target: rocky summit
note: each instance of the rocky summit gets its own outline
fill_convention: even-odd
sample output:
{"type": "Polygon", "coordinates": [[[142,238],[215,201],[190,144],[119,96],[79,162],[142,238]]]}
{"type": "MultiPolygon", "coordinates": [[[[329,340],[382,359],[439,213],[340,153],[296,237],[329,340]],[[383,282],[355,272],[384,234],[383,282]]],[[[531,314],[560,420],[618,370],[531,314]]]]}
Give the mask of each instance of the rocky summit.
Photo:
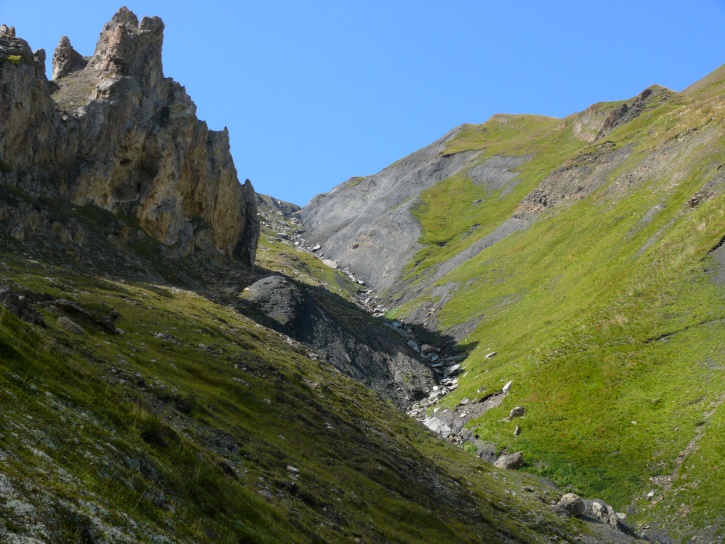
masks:
{"type": "Polygon", "coordinates": [[[0,541],[12,543],[451,543],[722,543],[725,539],[722,457],[725,437],[725,67],[679,93],[654,85],[628,100],[597,104],[565,118],[500,114],[481,125],[464,125],[373,176],[352,178],[301,208],[240,183],[230,154],[228,133],[209,131],[183,87],[162,74],[163,21],[121,9],[104,27],[93,55],[83,56],[64,35],[52,57],[52,81],[45,76],[45,52],[32,50],[12,26],[0,24],[0,541]]]}
{"type": "Polygon", "coordinates": [[[230,256],[252,267],[259,231],[252,183],[240,185],[230,152],[228,131],[214,132],[196,118],[196,107],[181,85],[163,75],[161,58],[164,24],[158,17],[139,18],[124,7],[104,27],[93,55],[86,58],[74,50],[68,37],[62,37],[53,57],[53,81],[45,79],[45,51],[32,52],[28,44],[6,26],[0,35],[0,96],[3,106],[0,115],[0,184],[17,188],[30,195],[64,199],[78,205],[90,205],[134,217],[148,234],[166,245],[170,256],[185,256],[198,252],[230,256]]]}

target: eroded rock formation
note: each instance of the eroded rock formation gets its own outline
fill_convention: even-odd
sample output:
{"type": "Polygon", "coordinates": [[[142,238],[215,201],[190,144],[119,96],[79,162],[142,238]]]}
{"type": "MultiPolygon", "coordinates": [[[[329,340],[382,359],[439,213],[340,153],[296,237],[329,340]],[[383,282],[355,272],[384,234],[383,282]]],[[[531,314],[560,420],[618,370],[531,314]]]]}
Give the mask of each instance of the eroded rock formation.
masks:
{"type": "Polygon", "coordinates": [[[164,25],[159,17],[139,18],[123,7],[104,28],[92,57],[83,58],[64,36],[53,57],[53,82],[48,81],[45,74],[45,53],[41,49],[34,54],[26,42],[16,37],[13,27],[0,26],[0,183],[15,186],[34,196],[62,197],[80,205],[93,205],[134,216],[148,233],[169,247],[170,256],[186,256],[196,252],[227,255],[253,265],[259,231],[254,193],[250,182],[240,185],[230,152],[228,131],[211,131],[196,115],[196,107],[182,86],[163,75],[161,54],[164,25]]]}

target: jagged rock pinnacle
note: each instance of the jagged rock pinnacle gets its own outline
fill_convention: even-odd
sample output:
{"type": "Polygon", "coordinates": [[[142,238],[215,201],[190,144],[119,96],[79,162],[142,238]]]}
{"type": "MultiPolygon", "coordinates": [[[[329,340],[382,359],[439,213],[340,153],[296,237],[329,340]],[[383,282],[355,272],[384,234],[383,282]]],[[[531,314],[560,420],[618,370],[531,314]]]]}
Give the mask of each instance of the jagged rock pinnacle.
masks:
{"type": "Polygon", "coordinates": [[[62,36],[54,53],[52,62],[53,66],[52,75],[52,79],[56,80],[60,78],[82,69],[88,64],[88,60],[86,59],[72,47],[70,40],[67,36],[62,36]]]}
{"type": "Polygon", "coordinates": [[[225,255],[253,267],[259,230],[254,191],[250,183],[240,185],[230,152],[228,131],[213,131],[196,117],[196,107],[181,85],[163,75],[161,55],[164,24],[158,16],[139,19],[128,8],[121,8],[103,28],[93,56],[87,59],[74,50],[68,38],[62,37],[53,57],[54,86],[50,87],[45,76],[44,51],[33,54],[25,41],[15,37],[12,27],[0,26],[0,59],[15,58],[0,73],[0,95],[5,101],[0,109],[0,160],[0,183],[8,183],[33,194],[64,198],[78,205],[92,204],[110,211],[134,215],[146,232],[167,246],[167,255],[181,257],[199,252],[212,258],[225,255]]]}
{"type": "Polygon", "coordinates": [[[144,17],[140,24],[136,15],[123,6],[104,27],[96,47],[94,54],[89,63],[89,67],[105,76],[134,76],[146,86],[153,86],[159,83],[163,76],[161,53],[162,49],[164,24],[159,17],[144,17]]]}

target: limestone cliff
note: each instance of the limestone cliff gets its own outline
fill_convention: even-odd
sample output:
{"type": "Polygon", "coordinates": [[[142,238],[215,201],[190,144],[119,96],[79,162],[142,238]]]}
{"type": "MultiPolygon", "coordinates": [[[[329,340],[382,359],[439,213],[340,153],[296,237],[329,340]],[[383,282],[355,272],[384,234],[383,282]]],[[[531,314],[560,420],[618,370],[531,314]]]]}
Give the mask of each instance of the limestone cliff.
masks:
{"type": "Polygon", "coordinates": [[[259,232],[254,191],[249,181],[240,186],[230,152],[228,130],[212,131],[196,117],[196,107],[181,85],[163,75],[161,54],[164,25],[159,17],[139,18],[123,7],[104,28],[92,57],[84,57],[74,50],[68,38],[63,36],[53,57],[53,82],[46,80],[44,50],[33,53],[25,41],[16,37],[14,29],[0,26],[0,183],[14,186],[32,195],[64,198],[81,205],[92,204],[114,212],[135,216],[147,232],[169,247],[169,256],[186,256],[199,251],[210,255],[223,254],[253,265],[259,232]]]}

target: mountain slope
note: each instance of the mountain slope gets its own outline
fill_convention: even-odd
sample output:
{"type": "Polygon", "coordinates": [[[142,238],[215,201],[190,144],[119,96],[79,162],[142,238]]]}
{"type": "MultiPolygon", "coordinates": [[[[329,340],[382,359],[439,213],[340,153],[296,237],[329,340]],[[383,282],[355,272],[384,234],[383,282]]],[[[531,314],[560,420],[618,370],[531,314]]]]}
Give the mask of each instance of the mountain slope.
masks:
{"type": "Polygon", "coordinates": [[[572,518],[556,505],[563,493],[551,483],[532,476],[499,470],[441,440],[392,405],[431,383],[433,374],[402,339],[355,303],[362,285],[288,242],[289,231],[270,230],[278,221],[294,229],[293,207],[254,195],[250,184],[238,185],[225,134],[208,132],[180,86],[162,77],[160,52],[162,24],[159,18],[138,19],[123,7],[105,27],[93,58],[81,57],[64,38],[54,56],[54,87],[44,78],[42,52],[32,53],[11,27],[0,26],[0,116],[0,540],[11,543],[350,542],[631,542],[629,537],[591,519],[572,518]],[[274,306],[254,288],[272,278],[293,295],[274,306]],[[295,314],[286,312],[296,293],[305,301],[303,319],[315,332],[293,326],[295,314]],[[259,201],[262,217],[261,266],[252,267],[260,225],[255,202],[259,201]],[[383,371],[369,389],[340,370],[364,382],[370,366],[383,371]]]}
{"type": "MultiPolygon", "coordinates": [[[[252,273],[242,264],[224,265],[199,259],[167,260],[161,244],[149,237],[124,243],[102,233],[122,230],[123,219],[98,208],[74,208],[21,196],[3,187],[5,214],[25,203],[47,215],[49,226],[27,232],[24,240],[0,236],[0,400],[0,539],[10,542],[428,542],[545,542],[582,535],[585,542],[630,542],[604,525],[568,518],[552,506],[563,493],[550,484],[528,476],[501,471],[440,440],[364,386],[344,376],[307,347],[245,316],[244,287],[269,273],[263,268],[252,273]],[[96,249],[79,262],[66,253],[51,225],[71,217],[86,239],[84,250],[96,249]]],[[[316,261],[297,249],[275,243],[261,247],[268,263],[316,261]]],[[[327,287],[326,270],[296,264],[287,281],[312,281],[327,287]]]]}
{"type": "MultiPolygon", "coordinates": [[[[439,402],[441,407],[455,407],[461,399],[499,390],[504,383],[514,381],[503,404],[468,423],[474,434],[503,448],[523,450],[527,471],[547,476],[588,496],[600,496],[648,529],[652,538],[720,542],[725,536],[720,461],[725,441],[721,432],[725,397],[725,360],[723,356],[725,301],[721,280],[721,242],[725,233],[724,201],[725,153],[722,69],[680,94],[654,85],[629,101],[595,105],[566,119],[497,115],[483,125],[464,125],[427,150],[430,171],[459,157],[459,169],[448,177],[417,181],[418,191],[408,191],[405,159],[376,175],[346,183],[310,203],[301,216],[311,229],[305,236],[326,255],[379,289],[380,302],[396,317],[457,338],[470,350],[457,390],[439,402]],[[403,224],[413,225],[414,241],[388,254],[369,250],[361,241],[368,232],[353,219],[325,215],[324,211],[360,198],[383,180],[387,193],[395,193],[398,179],[406,199],[403,224]],[[525,407],[525,418],[513,422],[504,416],[516,405],[525,407]]],[[[387,232],[393,204],[381,197],[367,207],[385,211],[367,220],[378,229],[377,245],[396,244],[401,235],[387,232]]]]}

